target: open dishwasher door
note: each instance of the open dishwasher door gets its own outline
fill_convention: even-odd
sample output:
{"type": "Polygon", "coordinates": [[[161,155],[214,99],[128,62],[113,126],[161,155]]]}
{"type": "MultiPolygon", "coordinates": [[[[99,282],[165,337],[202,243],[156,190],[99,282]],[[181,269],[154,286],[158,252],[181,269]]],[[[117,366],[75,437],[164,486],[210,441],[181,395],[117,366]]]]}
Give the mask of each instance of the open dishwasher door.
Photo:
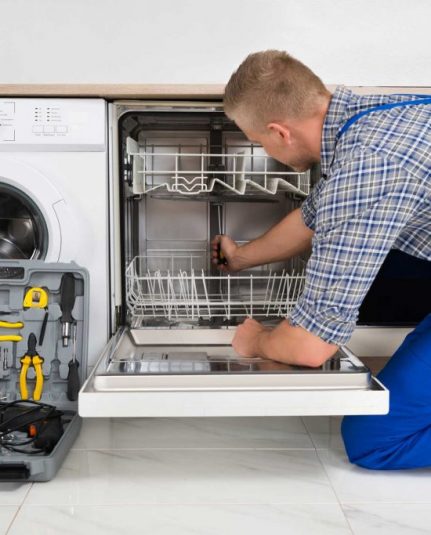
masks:
{"type": "Polygon", "coordinates": [[[216,329],[173,330],[156,329],[148,330],[123,328],[112,338],[79,394],[79,414],[84,417],[125,417],[262,416],[385,414],[389,412],[389,392],[347,348],[343,348],[320,368],[311,368],[291,366],[264,359],[237,357],[230,344],[234,333],[232,328],[216,329]]]}

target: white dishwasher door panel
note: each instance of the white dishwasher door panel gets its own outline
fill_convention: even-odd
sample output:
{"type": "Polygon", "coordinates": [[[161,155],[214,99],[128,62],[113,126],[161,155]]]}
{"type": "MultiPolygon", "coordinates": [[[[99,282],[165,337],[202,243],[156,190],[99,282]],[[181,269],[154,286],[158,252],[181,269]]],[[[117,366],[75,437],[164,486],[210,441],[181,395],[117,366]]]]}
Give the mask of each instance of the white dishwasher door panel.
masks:
{"type": "Polygon", "coordinates": [[[142,417],[263,416],[385,414],[389,411],[389,392],[347,348],[342,348],[335,357],[319,368],[294,367],[262,359],[246,359],[236,356],[230,345],[234,329],[181,331],[146,330],[132,331],[124,328],[112,338],[81,390],[79,397],[79,414],[84,417],[142,417]]]}

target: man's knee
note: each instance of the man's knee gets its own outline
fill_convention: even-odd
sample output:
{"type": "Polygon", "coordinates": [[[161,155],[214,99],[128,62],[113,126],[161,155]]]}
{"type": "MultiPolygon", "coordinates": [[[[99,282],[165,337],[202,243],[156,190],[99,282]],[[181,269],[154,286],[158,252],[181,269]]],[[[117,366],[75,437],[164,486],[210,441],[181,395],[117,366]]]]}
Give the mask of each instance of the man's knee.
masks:
{"type": "Polygon", "coordinates": [[[347,416],[343,418],[341,426],[341,432],[346,452],[350,462],[364,468],[377,470],[388,469],[387,460],[385,457],[385,449],[382,443],[384,437],[379,434],[375,416],[347,416]]]}

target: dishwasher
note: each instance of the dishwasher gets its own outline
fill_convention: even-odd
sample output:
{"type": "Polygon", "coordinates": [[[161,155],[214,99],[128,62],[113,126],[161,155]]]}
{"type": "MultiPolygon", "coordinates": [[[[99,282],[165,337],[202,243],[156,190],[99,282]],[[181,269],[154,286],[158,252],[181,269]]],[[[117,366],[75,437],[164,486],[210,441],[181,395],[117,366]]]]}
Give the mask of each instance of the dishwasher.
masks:
{"type": "Polygon", "coordinates": [[[240,244],[260,235],[301,203],[319,177],[318,168],[300,174],[267,156],[261,147],[253,143],[225,116],[220,102],[190,101],[118,101],[110,104],[110,149],[111,153],[110,222],[112,336],[83,386],[79,396],[79,414],[85,417],[263,416],[361,414],[383,414],[389,411],[389,392],[347,346],[342,348],[320,368],[293,366],[265,359],[239,357],[230,346],[236,326],[249,316],[271,327],[286,317],[295,305],[304,285],[307,255],[231,274],[221,273],[211,262],[210,241],[217,234],[227,234],[240,244]]]}

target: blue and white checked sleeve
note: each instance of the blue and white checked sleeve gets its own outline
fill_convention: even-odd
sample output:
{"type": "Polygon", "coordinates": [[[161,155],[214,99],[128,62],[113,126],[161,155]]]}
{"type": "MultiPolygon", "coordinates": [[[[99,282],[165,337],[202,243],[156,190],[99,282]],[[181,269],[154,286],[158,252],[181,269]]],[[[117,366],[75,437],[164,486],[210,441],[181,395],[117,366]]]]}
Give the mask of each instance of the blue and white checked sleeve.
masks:
{"type": "Polygon", "coordinates": [[[306,205],[304,220],[308,226],[314,224],[315,233],[313,239],[312,253],[307,265],[305,288],[289,318],[291,325],[299,325],[327,342],[342,345],[348,341],[355,327],[359,308],[383,261],[406,223],[419,208],[422,201],[417,180],[403,171],[396,161],[390,161],[370,151],[358,149],[348,162],[339,164],[324,183],[318,182],[319,190],[306,205]],[[314,210],[314,222],[312,216],[314,210]]]}
{"type": "Polygon", "coordinates": [[[321,193],[321,191],[325,185],[326,181],[322,178],[314,187],[301,206],[302,217],[304,222],[306,226],[312,230],[315,230],[316,203],[321,193]]]}

